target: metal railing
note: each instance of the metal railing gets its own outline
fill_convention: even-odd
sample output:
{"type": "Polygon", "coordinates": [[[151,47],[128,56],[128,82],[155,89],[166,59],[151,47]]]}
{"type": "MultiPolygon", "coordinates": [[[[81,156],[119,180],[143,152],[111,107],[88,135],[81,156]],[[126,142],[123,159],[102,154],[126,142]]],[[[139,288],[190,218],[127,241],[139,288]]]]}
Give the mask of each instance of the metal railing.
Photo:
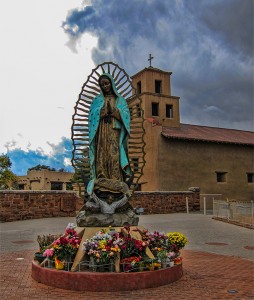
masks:
{"type": "Polygon", "coordinates": [[[227,201],[219,200],[214,200],[213,203],[213,215],[216,217],[224,218],[225,219],[235,221],[244,224],[249,224],[253,225],[254,223],[254,205],[253,201],[249,202],[244,202],[232,200],[227,201]]]}
{"type": "MultiPolygon", "coordinates": [[[[216,200],[220,199],[222,198],[222,194],[200,194],[200,211],[203,211],[204,215],[206,215],[208,210],[210,213],[213,209],[213,201],[216,200]]],[[[186,213],[189,214],[189,199],[190,198],[186,197],[186,213]]]]}

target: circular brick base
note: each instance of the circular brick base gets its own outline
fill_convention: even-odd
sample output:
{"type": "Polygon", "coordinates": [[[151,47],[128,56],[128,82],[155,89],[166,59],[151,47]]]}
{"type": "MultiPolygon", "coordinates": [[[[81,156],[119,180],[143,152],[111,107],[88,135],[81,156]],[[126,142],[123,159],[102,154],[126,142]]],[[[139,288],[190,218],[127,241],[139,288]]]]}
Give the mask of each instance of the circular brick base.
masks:
{"type": "Polygon", "coordinates": [[[40,267],[36,262],[32,262],[32,278],[38,282],[47,285],[59,288],[71,290],[88,291],[100,292],[123,291],[153,288],[171,283],[177,281],[182,277],[183,273],[182,265],[175,265],[174,267],[153,271],[126,273],[108,273],[86,272],[70,272],[40,267]]]}

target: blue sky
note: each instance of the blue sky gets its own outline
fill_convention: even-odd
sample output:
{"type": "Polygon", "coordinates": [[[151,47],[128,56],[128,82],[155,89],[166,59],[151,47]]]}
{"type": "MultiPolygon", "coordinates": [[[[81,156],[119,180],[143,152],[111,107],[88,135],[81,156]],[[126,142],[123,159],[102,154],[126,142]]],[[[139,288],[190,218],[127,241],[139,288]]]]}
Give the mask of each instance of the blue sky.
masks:
{"type": "Polygon", "coordinates": [[[149,65],[147,59],[150,52],[154,57],[153,66],[173,73],[172,78],[172,94],[180,97],[181,122],[185,123],[248,130],[253,130],[253,18],[253,0],[247,0],[131,0],[93,0],[89,1],[61,0],[48,1],[15,0],[1,2],[0,7],[3,46],[0,55],[3,61],[1,99],[3,106],[0,123],[0,152],[9,154],[13,163],[13,170],[18,174],[23,174],[27,168],[40,163],[59,168],[63,167],[70,168],[70,131],[73,109],[82,85],[95,66],[104,61],[115,61],[131,75],[149,65]]]}

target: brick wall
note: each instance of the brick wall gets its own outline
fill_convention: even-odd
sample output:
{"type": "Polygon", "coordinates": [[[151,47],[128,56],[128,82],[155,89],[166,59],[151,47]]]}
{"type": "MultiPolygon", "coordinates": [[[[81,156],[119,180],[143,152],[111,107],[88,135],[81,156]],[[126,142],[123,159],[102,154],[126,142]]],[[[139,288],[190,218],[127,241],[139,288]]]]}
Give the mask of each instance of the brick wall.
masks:
{"type": "Polygon", "coordinates": [[[200,208],[200,195],[198,190],[193,192],[189,191],[180,192],[162,191],[159,192],[135,192],[130,202],[133,208],[140,208],[140,207],[144,208],[144,214],[162,214],[180,212],[186,212],[186,196],[188,199],[189,211],[198,211],[200,208]]]}
{"type": "Polygon", "coordinates": [[[83,204],[83,200],[74,193],[76,192],[68,191],[10,191],[4,190],[6,191],[0,191],[0,222],[42,218],[51,217],[59,217],[76,216],[76,212],[81,208],[83,204]]]}
{"type": "MultiPolygon", "coordinates": [[[[75,192],[65,191],[0,191],[0,222],[6,222],[11,221],[31,219],[51,217],[59,217],[76,216],[77,211],[83,206],[83,201],[75,192]]],[[[188,197],[189,207],[189,211],[196,211],[200,209],[199,192],[190,192],[192,191],[178,192],[163,191],[159,192],[135,192],[130,201],[133,208],[144,208],[144,214],[157,214],[181,212],[186,212],[186,197],[188,197]]]]}

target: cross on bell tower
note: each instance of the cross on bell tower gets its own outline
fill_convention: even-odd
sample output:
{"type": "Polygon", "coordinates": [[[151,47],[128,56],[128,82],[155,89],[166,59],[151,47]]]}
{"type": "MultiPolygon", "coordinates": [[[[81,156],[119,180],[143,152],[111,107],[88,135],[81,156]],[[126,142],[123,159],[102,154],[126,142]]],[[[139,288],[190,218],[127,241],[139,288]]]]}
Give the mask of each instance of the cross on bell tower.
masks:
{"type": "Polygon", "coordinates": [[[149,54],[149,56],[148,60],[150,64],[150,67],[152,67],[151,63],[152,59],[153,59],[155,58],[151,56],[153,55],[149,54]]]}

